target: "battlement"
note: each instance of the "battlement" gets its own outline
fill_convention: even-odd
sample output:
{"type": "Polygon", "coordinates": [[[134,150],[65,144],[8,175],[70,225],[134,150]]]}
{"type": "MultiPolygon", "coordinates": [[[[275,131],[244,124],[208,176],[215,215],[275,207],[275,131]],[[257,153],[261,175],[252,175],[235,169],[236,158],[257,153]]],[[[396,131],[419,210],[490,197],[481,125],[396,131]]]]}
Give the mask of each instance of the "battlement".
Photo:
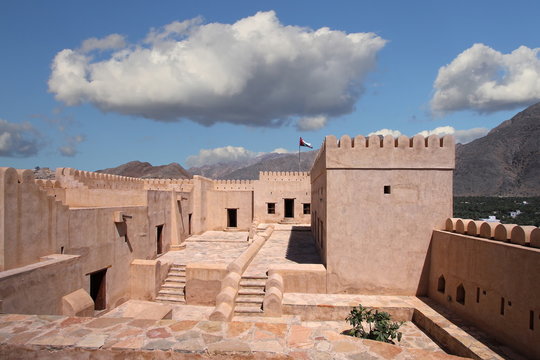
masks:
{"type": "Polygon", "coordinates": [[[297,172],[279,171],[275,172],[271,171],[260,171],[259,174],[259,180],[266,181],[303,181],[310,178],[310,172],[297,172]]]}
{"type": "Polygon", "coordinates": [[[56,177],[61,187],[68,188],[106,189],[113,190],[166,190],[189,191],[193,184],[193,179],[145,179],[123,176],[101,173],[79,170],[71,168],[58,168],[56,171],[56,177]]]}
{"type": "Polygon", "coordinates": [[[452,218],[447,218],[446,223],[445,230],[456,233],[466,235],[484,238],[486,239],[509,243],[536,248],[540,248],[540,228],[533,226],[522,226],[514,224],[504,224],[492,222],[478,221],[470,219],[452,218]]]}
{"type": "Polygon", "coordinates": [[[443,169],[450,170],[455,167],[455,144],[453,136],[449,135],[441,137],[434,135],[427,137],[416,135],[411,138],[404,136],[394,137],[389,135],[385,136],[373,135],[366,137],[359,135],[353,138],[345,134],[338,140],[334,135],[326,136],[312,170],[316,173],[320,172],[323,167],[329,169],[443,169]]]}
{"type": "Polygon", "coordinates": [[[248,191],[252,191],[254,188],[254,180],[213,180],[214,190],[225,190],[248,191]]]}

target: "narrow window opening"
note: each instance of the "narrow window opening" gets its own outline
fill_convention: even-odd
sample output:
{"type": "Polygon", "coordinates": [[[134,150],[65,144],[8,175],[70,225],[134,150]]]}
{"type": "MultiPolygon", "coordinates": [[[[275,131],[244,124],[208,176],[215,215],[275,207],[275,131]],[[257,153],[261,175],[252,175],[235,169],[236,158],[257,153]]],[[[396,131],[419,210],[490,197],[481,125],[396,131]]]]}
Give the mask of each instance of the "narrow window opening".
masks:
{"type": "Polygon", "coordinates": [[[530,330],[534,330],[534,311],[531,310],[530,312],[529,323],[529,328],[530,330]]]}
{"type": "Polygon", "coordinates": [[[465,290],[463,285],[461,284],[460,284],[457,289],[456,292],[456,301],[461,304],[464,305],[465,303],[465,290]]]}
{"type": "Polygon", "coordinates": [[[163,250],[162,236],[163,230],[163,225],[160,225],[156,226],[156,249],[157,255],[158,255],[162,254],[163,250]]]}
{"type": "Polygon", "coordinates": [[[303,206],[303,214],[305,214],[306,215],[311,213],[310,208],[310,204],[308,203],[304,203],[303,206]]]}
{"type": "Polygon", "coordinates": [[[277,204],[273,203],[267,203],[267,213],[270,214],[275,214],[275,205],[277,204]]]}
{"type": "Polygon", "coordinates": [[[437,289],[438,292],[443,293],[445,292],[445,279],[443,275],[441,275],[438,280],[437,289]]]}
{"type": "Polygon", "coordinates": [[[505,311],[505,301],[504,297],[501,297],[500,308],[500,315],[504,315],[505,311]]]}
{"type": "Polygon", "coordinates": [[[90,274],[90,295],[93,300],[95,305],[94,308],[96,310],[102,310],[106,309],[106,275],[107,269],[103,269],[90,274]]]}
{"type": "Polygon", "coordinates": [[[480,289],[481,288],[477,287],[476,292],[476,302],[479,303],[480,299],[480,289]]]}
{"type": "Polygon", "coordinates": [[[192,233],[192,213],[188,214],[188,235],[191,235],[192,233]]]}
{"type": "Polygon", "coordinates": [[[391,194],[391,186],[389,185],[385,185],[384,188],[384,194],[391,194]]]}
{"type": "Polygon", "coordinates": [[[64,254],[64,246],[62,246],[60,250],[61,250],[60,253],[63,254],[64,254]]]}

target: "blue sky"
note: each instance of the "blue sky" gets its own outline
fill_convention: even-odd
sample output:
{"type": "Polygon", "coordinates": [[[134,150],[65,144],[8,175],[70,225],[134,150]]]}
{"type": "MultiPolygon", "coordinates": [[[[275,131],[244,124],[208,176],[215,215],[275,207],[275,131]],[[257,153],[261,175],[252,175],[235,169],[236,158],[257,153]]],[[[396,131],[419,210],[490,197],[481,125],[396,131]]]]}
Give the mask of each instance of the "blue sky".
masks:
{"type": "Polygon", "coordinates": [[[375,132],[411,135],[424,131],[453,132],[462,143],[482,135],[527,106],[540,100],[539,1],[371,1],[316,2],[312,1],[90,1],[5,1],[0,2],[0,165],[19,168],[48,167],[75,167],[86,171],[112,167],[133,160],[148,161],[155,165],[177,162],[186,167],[230,159],[242,159],[273,151],[296,151],[299,135],[317,147],[326,135],[366,135],[375,132]]]}

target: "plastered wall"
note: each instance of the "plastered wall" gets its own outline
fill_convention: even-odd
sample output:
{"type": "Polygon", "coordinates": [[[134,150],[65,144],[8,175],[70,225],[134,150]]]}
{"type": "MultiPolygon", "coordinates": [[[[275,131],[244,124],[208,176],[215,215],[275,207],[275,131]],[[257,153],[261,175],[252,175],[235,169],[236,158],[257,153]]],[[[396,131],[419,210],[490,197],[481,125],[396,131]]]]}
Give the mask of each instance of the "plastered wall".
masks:
{"type": "Polygon", "coordinates": [[[398,138],[373,136],[367,139],[361,136],[354,138],[343,136],[338,143],[336,137],[328,136],[312,170],[312,198],[314,214],[311,226],[327,268],[327,287],[329,293],[353,293],[406,295],[425,294],[427,290],[427,271],[426,256],[429,246],[432,229],[442,229],[448,216],[452,211],[452,170],[454,166],[454,143],[451,137],[444,138],[415,136],[412,140],[403,136],[398,138]]]}
{"type": "Polygon", "coordinates": [[[500,341],[523,353],[528,358],[540,358],[540,293],[540,249],[526,246],[443,231],[434,231],[430,254],[429,289],[428,296],[500,341]]]}
{"type": "Polygon", "coordinates": [[[310,178],[309,173],[303,172],[260,172],[259,179],[254,185],[254,210],[255,218],[262,222],[278,222],[284,219],[285,215],[285,203],[284,199],[294,199],[294,221],[300,223],[309,223],[311,218],[310,214],[304,214],[303,209],[303,204],[311,204],[310,185],[310,178]],[[268,203],[275,203],[275,214],[269,214],[268,212],[268,203]]]}

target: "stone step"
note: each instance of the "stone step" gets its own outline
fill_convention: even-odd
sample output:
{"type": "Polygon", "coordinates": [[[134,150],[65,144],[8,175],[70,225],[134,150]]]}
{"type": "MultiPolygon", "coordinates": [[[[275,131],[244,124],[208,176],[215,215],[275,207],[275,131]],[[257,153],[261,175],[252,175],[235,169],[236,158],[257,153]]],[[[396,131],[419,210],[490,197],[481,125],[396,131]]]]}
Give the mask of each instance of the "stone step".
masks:
{"type": "Polygon", "coordinates": [[[167,282],[163,283],[161,288],[171,288],[180,289],[184,289],[185,285],[185,283],[183,283],[175,281],[165,281],[167,282]]]}
{"type": "Polygon", "coordinates": [[[167,282],[174,282],[181,283],[185,284],[186,280],[185,281],[185,277],[173,276],[169,276],[164,280],[167,282]]]}
{"type": "Polygon", "coordinates": [[[262,304],[264,300],[264,296],[259,296],[255,297],[249,296],[238,296],[236,299],[236,303],[239,304],[248,304],[246,303],[255,304],[262,305],[262,304]]]}
{"type": "Polygon", "coordinates": [[[156,298],[156,301],[163,302],[178,304],[185,304],[185,299],[183,298],[168,296],[159,296],[159,294],[156,298]]]}
{"type": "Polygon", "coordinates": [[[158,293],[158,295],[175,295],[184,296],[184,289],[170,288],[161,288],[158,293]]]}
{"type": "Polygon", "coordinates": [[[172,264],[171,267],[171,269],[184,269],[185,271],[186,266],[185,264],[172,264]]]}
{"type": "Polygon", "coordinates": [[[266,284],[266,281],[260,280],[252,280],[248,279],[248,280],[241,279],[239,283],[240,286],[249,287],[262,287],[264,288],[266,284]]]}
{"type": "Polygon", "coordinates": [[[171,269],[168,274],[169,276],[172,275],[181,276],[185,277],[186,273],[185,274],[185,270],[175,269],[171,269]]]}
{"type": "Polygon", "coordinates": [[[238,295],[251,295],[255,296],[256,295],[260,295],[264,296],[265,292],[264,289],[247,288],[240,288],[238,292],[238,295]]]}
{"type": "Polygon", "coordinates": [[[242,280],[264,280],[266,283],[266,281],[268,278],[268,276],[264,275],[243,275],[242,278],[242,280]]]}
{"type": "Polygon", "coordinates": [[[242,316],[257,315],[261,315],[264,311],[260,308],[262,307],[248,306],[236,306],[235,309],[235,314],[242,315],[242,316]]]}

